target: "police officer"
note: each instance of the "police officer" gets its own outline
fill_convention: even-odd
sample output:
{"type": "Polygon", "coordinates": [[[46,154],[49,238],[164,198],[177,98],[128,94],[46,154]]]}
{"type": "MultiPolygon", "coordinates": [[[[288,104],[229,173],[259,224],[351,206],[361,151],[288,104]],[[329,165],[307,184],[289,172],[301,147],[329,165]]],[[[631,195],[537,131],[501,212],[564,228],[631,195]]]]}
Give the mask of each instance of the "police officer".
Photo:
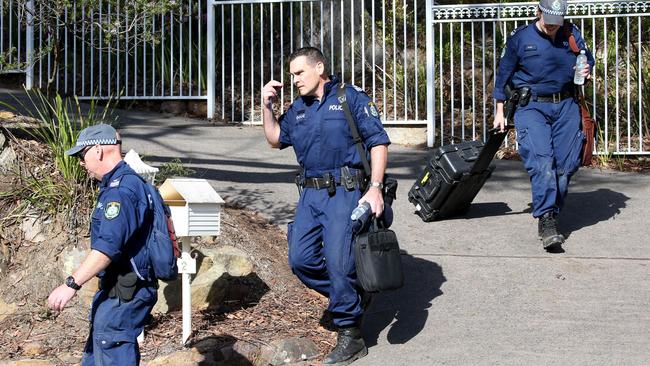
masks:
{"type": "Polygon", "coordinates": [[[94,276],[99,275],[100,287],[93,299],[90,317],[91,328],[82,359],[82,365],[138,365],[140,358],[139,349],[136,337],[142,332],[145,321],[157,300],[157,281],[139,279],[134,269],[146,278],[153,278],[146,274],[148,259],[143,249],[153,222],[153,214],[148,208],[145,184],[122,159],[120,147],[121,142],[114,128],[105,124],[98,124],[82,130],[74,147],[66,151],[67,155],[76,156],[89,175],[100,182],[100,189],[91,223],[91,251],[76,270],[66,279],[65,283],[53,290],[48,299],[49,308],[60,312],[80,288],[94,276]]]}
{"type": "Polygon", "coordinates": [[[587,78],[595,62],[577,27],[564,23],[567,7],[567,0],[541,0],[537,12],[537,17],[533,23],[519,27],[511,33],[501,59],[493,93],[497,106],[494,127],[504,128],[504,101],[506,97],[504,89],[507,83],[519,90],[530,89],[529,97],[521,101],[514,115],[514,120],[519,146],[519,152],[530,177],[532,187],[533,217],[538,218],[538,233],[545,249],[552,252],[559,251],[566,238],[557,230],[556,216],[560,211],[567,193],[570,179],[580,166],[580,152],[585,137],[581,130],[580,108],[577,102],[573,80],[575,70],[576,56],[570,48],[566,32],[572,33],[580,49],[586,50],[589,65],[579,72],[587,78]]]}
{"type": "Polygon", "coordinates": [[[338,78],[327,74],[326,60],[320,50],[310,47],[304,47],[292,53],[289,58],[293,83],[301,94],[278,120],[271,107],[283,85],[272,79],[263,88],[263,120],[265,136],[270,145],[275,148],[293,147],[302,172],[297,182],[302,190],[295,214],[295,221],[288,225],[289,263],[293,271],[305,285],[330,298],[328,309],[338,330],[337,345],[324,360],[324,365],[346,365],[368,353],[360,332],[360,320],[368,297],[357,287],[353,249],[353,235],[350,214],[361,202],[369,202],[372,212],[379,217],[383,212],[382,184],[387,161],[387,146],[391,143],[382,125],[376,107],[359,87],[345,85],[345,94],[363,142],[370,152],[371,174],[366,193],[362,162],[356,149],[343,109],[337,98],[338,78]]]}

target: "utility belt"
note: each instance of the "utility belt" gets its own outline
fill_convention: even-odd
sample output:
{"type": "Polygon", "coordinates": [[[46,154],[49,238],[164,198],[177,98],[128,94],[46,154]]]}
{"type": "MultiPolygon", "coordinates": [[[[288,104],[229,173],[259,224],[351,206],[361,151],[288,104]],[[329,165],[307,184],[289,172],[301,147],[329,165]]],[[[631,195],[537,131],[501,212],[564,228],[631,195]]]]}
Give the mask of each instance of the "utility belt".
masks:
{"type": "Polygon", "coordinates": [[[546,95],[539,95],[533,93],[530,87],[526,86],[517,89],[513,89],[507,84],[505,89],[507,98],[504,105],[504,117],[509,121],[511,121],[517,108],[526,106],[530,101],[550,103],[559,103],[568,98],[575,98],[576,94],[574,87],[567,87],[563,91],[546,95]]]}
{"type": "Polygon", "coordinates": [[[570,98],[575,98],[575,94],[576,96],[575,90],[566,90],[560,92],[547,95],[533,95],[531,98],[532,101],[540,102],[555,103],[559,103],[565,99],[570,98]]]}
{"type": "Polygon", "coordinates": [[[340,178],[338,179],[330,172],[325,173],[322,177],[316,177],[306,178],[302,173],[297,175],[296,174],[295,182],[301,194],[304,188],[327,189],[330,195],[334,195],[336,191],[336,186],[343,186],[346,191],[351,191],[356,189],[365,190],[368,180],[364,172],[360,170],[345,166],[340,169],[340,178]]]}
{"type": "Polygon", "coordinates": [[[125,274],[119,274],[116,276],[105,277],[99,280],[99,289],[107,291],[110,298],[119,298],[123,301],[127,302],[133,299],[135,292],[142,287],[153,287],[157,289],[159,286],[157,280],[149,281],[140,280],[135,272],[130,272],[125,274]]]}

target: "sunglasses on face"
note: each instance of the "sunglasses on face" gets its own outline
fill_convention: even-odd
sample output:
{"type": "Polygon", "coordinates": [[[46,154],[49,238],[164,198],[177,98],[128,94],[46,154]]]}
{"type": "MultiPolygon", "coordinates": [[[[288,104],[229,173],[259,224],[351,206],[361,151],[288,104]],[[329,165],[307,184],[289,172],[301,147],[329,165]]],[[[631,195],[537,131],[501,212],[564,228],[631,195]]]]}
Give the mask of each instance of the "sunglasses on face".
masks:
{"type": "Polygon", "coordinates": [[[84,148],[84,149],[79,152],[76,156],[80,161],[85,161],[85,156],[90,149],[94,147],[94,145],[91,145],[84,148]]]}

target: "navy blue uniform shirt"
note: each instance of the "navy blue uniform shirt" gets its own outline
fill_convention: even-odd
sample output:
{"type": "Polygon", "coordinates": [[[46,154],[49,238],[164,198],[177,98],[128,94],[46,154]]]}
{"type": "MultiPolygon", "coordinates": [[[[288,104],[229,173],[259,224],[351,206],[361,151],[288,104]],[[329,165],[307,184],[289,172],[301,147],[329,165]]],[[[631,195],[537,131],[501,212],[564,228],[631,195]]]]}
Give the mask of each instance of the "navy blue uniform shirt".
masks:
{"type": "Polygon", "coordinates": [[[121,160],[113,170],[103,176],[101,183],[96,207],[92,215],[91,228],[91,248],[101,252],[111,259],[111,263],[108,268],[100,273],[99,277],[129,272],[133,269],[130,262],[132,258],[141,273],[148,273],[149,269],[145,249],[146,239],[152,224],[152,214],[148,207],[148,199],[144,183],[125,162],[121,160]]]}
{"type": "MultiPolygon", "coordinates": [[[[547,95],[560,92],[573,85],[574,67],[576,63],[576,54],[571,50],[563,25],[557,32],[554,41],[539,30],[534,23],[519,27],[511,33],[499,65],[493,95],[496,100],[506,100],[504,88],[509,79],[515,88],[530,86],[533,95],[547,95]]],[[[594,67],[594,59],[587,47],[577,27],[573,25],[572,32],[578,46],[581,50],[585,49],[589,65],[594,67]]]]}
{"type": "MultiPolygon", "coordinates": [[[[324,94],[321,101],[311,96],[301,96],[296,99],[285,113],[279,119],[281,130],[279,140],[282,148],[293,146],[298,162],[303,169],[306,177],[319,177],[328,172],[333,173],[337,178],[340,174],[340,168],[345,166],[362,169],[362,164],[351,135],[350,128],[336,94],[339,83],[338,77],[330,76],[330,82],[326,83],[324,94]]],[[[356,122],[359,133],[368,151],[373,147],[379,145],[389,145],[390,141],[384,129],[375,105],[362,90],[354,86],[346,85],[346,98],[356,122]]]]}

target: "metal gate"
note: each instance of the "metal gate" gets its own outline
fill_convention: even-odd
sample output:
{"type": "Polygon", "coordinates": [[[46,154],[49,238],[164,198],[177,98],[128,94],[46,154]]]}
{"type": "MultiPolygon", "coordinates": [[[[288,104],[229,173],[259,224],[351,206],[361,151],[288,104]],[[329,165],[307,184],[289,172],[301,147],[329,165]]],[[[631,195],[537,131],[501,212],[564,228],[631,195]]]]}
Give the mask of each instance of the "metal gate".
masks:
{"type": "Polygon", "coordinates": [[[208,100],[215,100],[213,114],[216,118],[261,123],[261,89],[266,82],[275,79],[285,84],[279,99],[285,107],[297,96],[296,92],[291,82],[286,58],[294,50],[307,45],[320,48],[328,59],[331,73],[338,75],[345,82],[355,84],[367,91],[382,112],[384,124],[399,124],[422,125],[426,123],[425,98],[426,93],[425,70],[425,24],[419,15],[425,14],[425,0],[364,1],[354,0],[287,0],[283,1],[249,0],[245,1],[213,1],[214,15],[207,18],[215,20],[215,32],[208,28],[208,37],[215,34],[215,40],[209,40],[208,49],[217,51],[214,59],[216,72],[214,95],[209,91],[208,100]],[[225,47],[212,47],[211,44],[221,44],[225,47]]]}
{"type": "MultiPolygon", "coordinates": [[[[309,45],[321,48],[330,62],[331,70],[345,81],[363,87],[377,104],[387,125],[426,125],[429,146],[463,140],[484,138],[495,114],[492,87],[499,56],[510,30],[533,19],[538,2],[438,6],[431,0],[233,0],[180,0],[178,10],[151,20],[150,28],[160,35],[160,43],[127,45],[125,52],[91,47],[92,41],[105,36],[91,29],[79,29],[73,20],[79,14],[66,12],[62,17],[73,28],[59,29],[53,34],[32,23],[29,16],[42,14],[41,2],[28,1],[24,10],[12,5],[18,0],[4,0],[0,13],[0,53],[16,67],[0,71],[26,72],[27,87],[52,85],[64,95],[76,95],[82,99],[118,97],[122,99],[195,99],[207,101],[207,118],[260,124],[261,87],[272,77],[286,84],[280,97],[285,107],[296,97],[287,69],[286,56],[298,47],[309,45]],[[54,39],[59,40],[58,55],[42,52],[51,48],[54,39]]],[[[647,115],[650,111],[650,96],[645,86],[650,70],[650,1],[569,1],[569,19],[580,27],[596,58],[595,79],[585,90],[599,125],[596,144],[598,154],[646,155],[650,149],[647,115]]],[[[98,15],[120,12],[99,0],[98,15]]]]}
{"type": "MultiPolygon", "coordinates": [[[[486,131],[491,127],[495,108],[492,93],[495,72],[507,35],[515,28],[533,20],[539,2],[520,3],[436,6],[431,7],[427,55],[431,55],[428,65],[428,145],[448,143],[457,139],[485,139],[486,131]]],[[[650,144],[647,115],[650,110],[650,94],[645,84],[650,73],[650,1],[598,1],[569,1],[567,18],[579,27],[596,60],[593,82],[589,83],[585,91],[597,123],[596,149],[598,154],[649,154],[650,144]]]]}

